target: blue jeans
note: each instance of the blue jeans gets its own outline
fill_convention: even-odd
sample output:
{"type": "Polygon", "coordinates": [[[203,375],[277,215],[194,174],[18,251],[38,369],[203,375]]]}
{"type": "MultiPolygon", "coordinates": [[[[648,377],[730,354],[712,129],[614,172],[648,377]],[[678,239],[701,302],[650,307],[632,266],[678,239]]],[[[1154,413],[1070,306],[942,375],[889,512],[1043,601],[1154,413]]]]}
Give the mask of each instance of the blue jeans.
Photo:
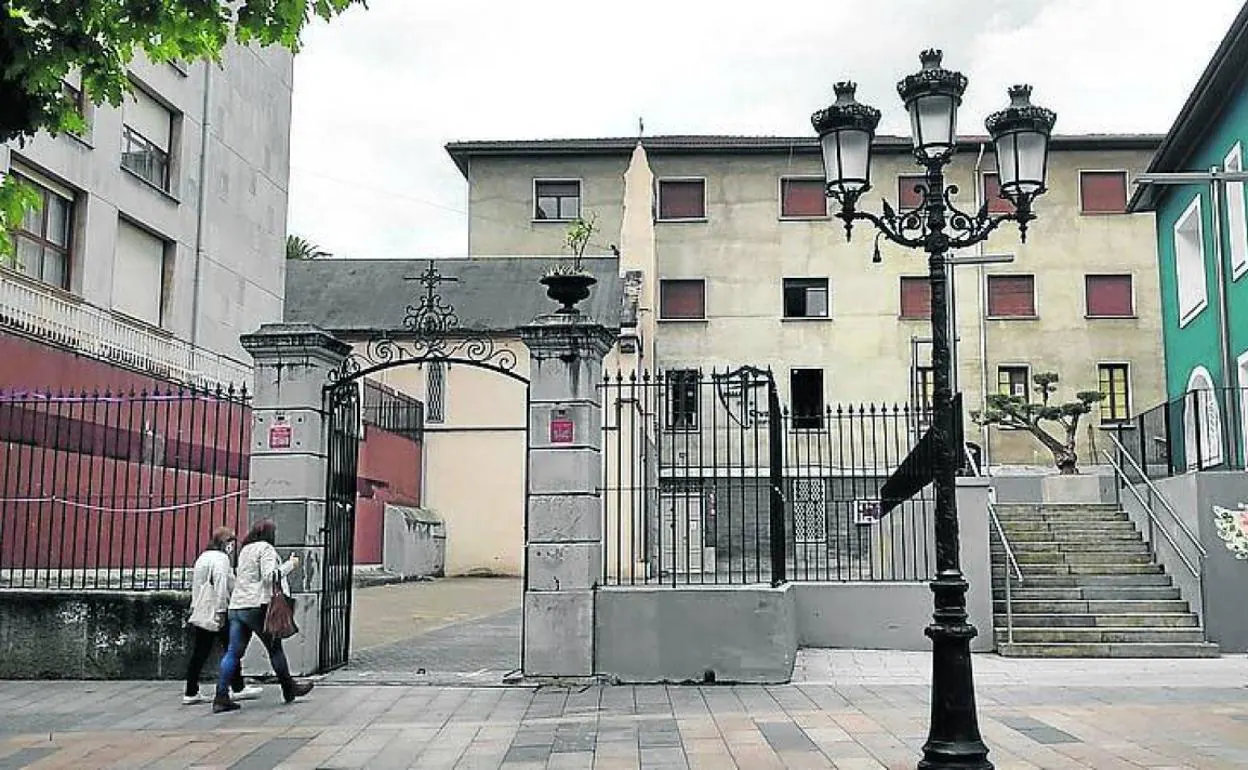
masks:
{"type": "Polygon", "coordinates": [[[228,611],[229,635],[229,645],[221,660],[215,698],[220,701],[227,701],[231,682],[241,669],[241,659],[253,635],[258,636],[266,648],[273,669],[280,683],[284,694],[290,692],[293,682],[280,639],[276,639],[263,631],[263,627],[267,606],[228,611]]]}

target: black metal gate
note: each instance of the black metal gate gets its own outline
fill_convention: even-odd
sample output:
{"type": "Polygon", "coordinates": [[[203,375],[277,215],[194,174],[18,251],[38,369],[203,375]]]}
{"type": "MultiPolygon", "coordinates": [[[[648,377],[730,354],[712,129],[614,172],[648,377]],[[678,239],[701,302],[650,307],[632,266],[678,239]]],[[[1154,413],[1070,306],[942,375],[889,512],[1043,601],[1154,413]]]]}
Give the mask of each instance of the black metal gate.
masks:
{"type": "Polygon", "coordinates": [[[323,526],[324,552],[319,661],[319,672],[326,672],[346,665],[349,651],[352,597],[354,528],[357,490],[357,467],[360,433],[360,409],[358,381],[348,380],[326,389],[328,427],[328,460],[326,501],[323,526]]]}

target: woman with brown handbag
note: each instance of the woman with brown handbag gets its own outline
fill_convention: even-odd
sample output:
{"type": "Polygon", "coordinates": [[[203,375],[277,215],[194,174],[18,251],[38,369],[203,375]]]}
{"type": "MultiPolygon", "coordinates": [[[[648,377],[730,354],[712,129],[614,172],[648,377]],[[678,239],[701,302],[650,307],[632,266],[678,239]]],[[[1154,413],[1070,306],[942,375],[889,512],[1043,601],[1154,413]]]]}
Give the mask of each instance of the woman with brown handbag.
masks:
{"type": "Polygon", "coordinates": [[[291,675],[281,641],[288,629],[275,634],[265,623],[274,595],[286,596],[285,577],[299,566],[299,558],[293,555],[282,563],[275,547],[275,524],[268,519],[255,524],[244,540],[239,552],[235,586],[229,604],[229,648],[222,658],[213,709],[214,713],[238,710],[240,706],[229,697],[230,682],[241,665],[241,659],[253,634],[258,635],[267,650],[274,672],[279,680],[285,702],[289,703],[311,691],[312,683],[295,681],[291,675]]]}

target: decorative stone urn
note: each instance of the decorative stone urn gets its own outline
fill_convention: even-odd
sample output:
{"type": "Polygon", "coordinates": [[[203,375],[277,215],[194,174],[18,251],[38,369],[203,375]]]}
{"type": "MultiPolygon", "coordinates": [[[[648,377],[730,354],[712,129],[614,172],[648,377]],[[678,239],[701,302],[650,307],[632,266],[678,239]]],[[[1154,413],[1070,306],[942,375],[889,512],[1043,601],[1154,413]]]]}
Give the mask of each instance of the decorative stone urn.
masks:
{"type": "Polygon", "coordinates": [[[547,289],[547,295],[563,306],[555,313],[564,315],[578,314],[577,304],[590,296],[590,287],[597,283],[596,278],[586,272],[553,272],[544,276],[540,281],[547,289]]]}

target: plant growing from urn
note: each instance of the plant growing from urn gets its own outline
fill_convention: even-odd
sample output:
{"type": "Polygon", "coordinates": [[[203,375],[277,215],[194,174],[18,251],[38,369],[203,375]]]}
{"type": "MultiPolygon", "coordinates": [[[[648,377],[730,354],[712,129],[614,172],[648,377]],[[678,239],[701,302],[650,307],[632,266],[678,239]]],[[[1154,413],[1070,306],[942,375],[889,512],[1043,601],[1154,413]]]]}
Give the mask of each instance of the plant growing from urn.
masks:
{"type": "Polygon", "coordinates": [[[571,263],[561,262],[548,268],[540,282],[547,287],[547,293],[549,297],[562,305],[557,314],[577,314],[576,304],[588,297],[590,292],[590,287],[596,283],[596,279],[582,267],[584,251],[597,230],[597,214],[591,214],[588,220],[580,216],[569,223],[565,232],[564,243],[574,257],[571,263]]]}
{"type": "Polygon", "coordinates": [[[987,396],[987,407],[982,411],[973,411],[970,416],[977,424],[998,426],[1029,431],[1052,453],[1055,465],[1063,476],[1078,474],[1078,456],[1075,450],[1075,442],[1079,423],[1083,415],[1090,413],[1094,404],[1102,400],[1103,394],[1096,391],[1080,391],[1075,394],[1075,400],[1062,403],[1051,403],[1059,378],[1058,374],[1051,372],[1035,374],[1032,379],[1040,394],[1041,401],[1037,404],[1022,396],[995,394],[987,396]],[[1041,422],[1054,422],[1061,428],[1060,438],[1041,426],[1041,422]]]}

